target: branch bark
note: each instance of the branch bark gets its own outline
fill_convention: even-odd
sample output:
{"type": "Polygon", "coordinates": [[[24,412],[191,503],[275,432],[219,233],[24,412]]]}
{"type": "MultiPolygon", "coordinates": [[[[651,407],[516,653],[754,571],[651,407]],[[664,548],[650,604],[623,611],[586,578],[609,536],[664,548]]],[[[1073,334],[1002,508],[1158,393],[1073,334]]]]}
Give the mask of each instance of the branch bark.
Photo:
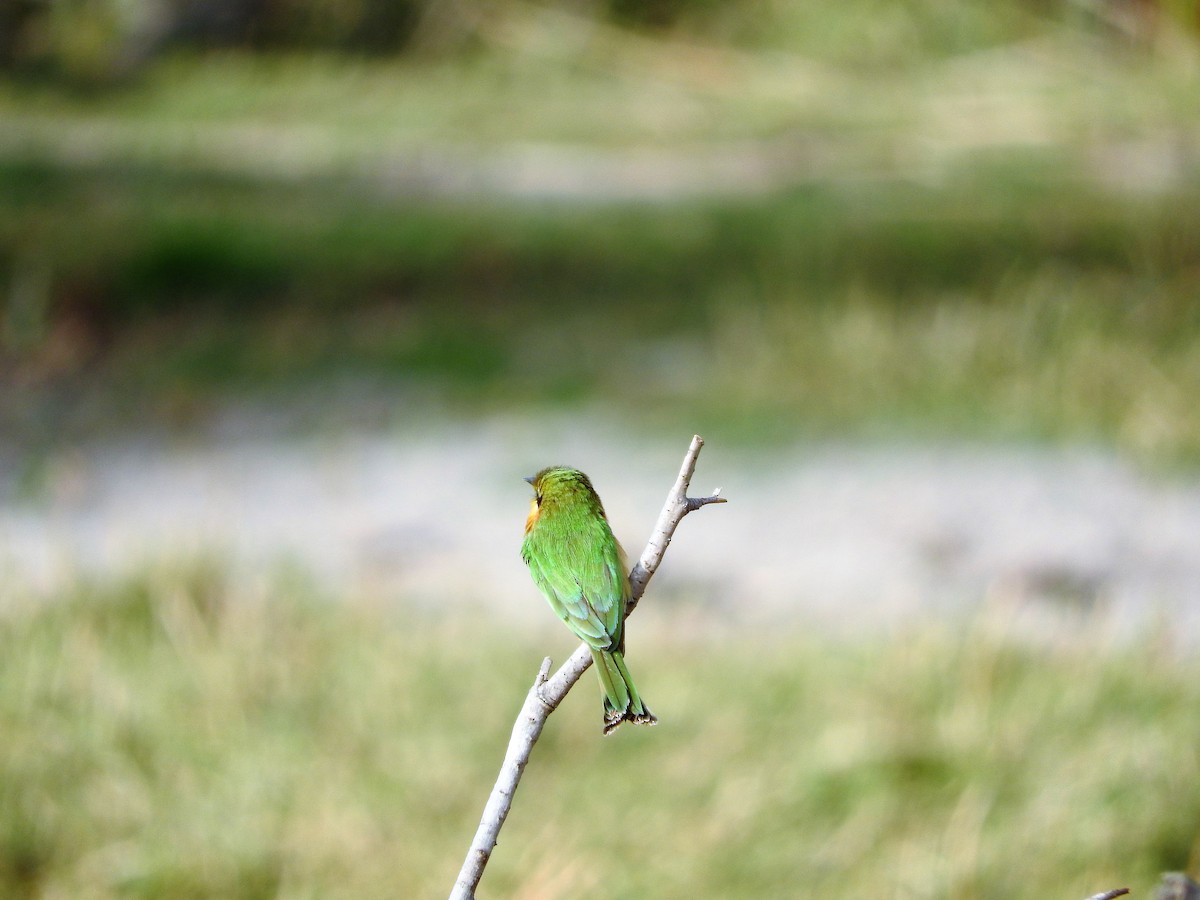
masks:
{"type": "MultiPolygon", "coordinates": [[[[514,724],[503,763],[482,815],[480,824],[450,895],[450,900],[473,900],[477,887],[496,844],[500,830],[511,808],[513,797],[533,748],[549,716],[592,663],[591,652],[586,644],[581,644],[553,676],[548,677],[552,662],[548,656],[542,663],[514,724]]],[[[678,476],[669,494],[647,545],[629,576],[632,590],[627,615],[635,608],[662,559],[677,527],[685,515],[708,504],[725,502],[717,488],[710,496],[695,498],[686,496],[704,440],[695,435],[686,453],[678,476]]]]}

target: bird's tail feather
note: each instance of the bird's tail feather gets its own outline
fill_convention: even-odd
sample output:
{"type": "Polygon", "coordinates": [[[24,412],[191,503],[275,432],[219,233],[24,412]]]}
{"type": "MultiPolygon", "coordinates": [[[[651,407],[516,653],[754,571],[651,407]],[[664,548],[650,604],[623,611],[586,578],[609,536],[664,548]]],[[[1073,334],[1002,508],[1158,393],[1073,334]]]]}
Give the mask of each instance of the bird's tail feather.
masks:
{"type": "Polygon", "coordinates": [[[609,734],[624,722],[629,721],[641,724],[654,724],[658,720],[643,702],[625,664],[622,652],[597,651],[592,654],[604,694],[604,733],[609,734]]]}

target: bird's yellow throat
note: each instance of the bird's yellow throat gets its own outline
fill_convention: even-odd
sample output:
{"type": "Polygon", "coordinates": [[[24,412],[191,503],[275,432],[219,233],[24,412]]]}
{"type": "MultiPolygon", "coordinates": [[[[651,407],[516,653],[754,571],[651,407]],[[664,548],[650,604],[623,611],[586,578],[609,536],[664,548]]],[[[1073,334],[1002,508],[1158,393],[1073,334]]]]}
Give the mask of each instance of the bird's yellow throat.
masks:
{"type": "Polygon", "coordinates": [[[530,510],[526,522],[524,531],[527,535],[533,527],[537,520],[540,512],[540,508],[536,499],[531,500],[530,510]]]}

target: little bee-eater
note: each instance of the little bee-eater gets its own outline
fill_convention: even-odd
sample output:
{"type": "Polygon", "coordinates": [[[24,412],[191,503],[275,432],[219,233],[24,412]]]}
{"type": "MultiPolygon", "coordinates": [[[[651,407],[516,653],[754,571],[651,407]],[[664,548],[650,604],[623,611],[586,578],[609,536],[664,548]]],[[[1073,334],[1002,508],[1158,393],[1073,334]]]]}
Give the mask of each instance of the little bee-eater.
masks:
{"type": "Polygon", "coordinates": [[[585,474],[569,467],[549,467],[526,479],[536,491],[527,520],[521,553],[534,581],[554,611],[580,639],[590,647],[604,695],[604,734],[610,733],[624,721],[653,725],[657,719],[642,701],[624,661],[624,624],[630,593],[624,552],[614,537],[597,493],[585,474]]]}

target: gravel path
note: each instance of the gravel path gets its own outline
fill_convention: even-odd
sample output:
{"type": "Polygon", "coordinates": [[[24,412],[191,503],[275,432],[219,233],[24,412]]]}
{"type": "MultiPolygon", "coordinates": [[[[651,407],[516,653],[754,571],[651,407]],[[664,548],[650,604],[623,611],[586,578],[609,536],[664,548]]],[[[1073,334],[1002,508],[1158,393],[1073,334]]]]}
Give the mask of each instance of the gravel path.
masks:
{"type": "MultiPolygon", "coordinates": [[[[332,590],[384,594],[424,605],[477,604],[511,615],[545,616],[517,554],[530,491],[520,478],[548,462],[567,462],[587,470],[597,484],[618,534],[632,553],[640,551],[691,435],[646,442],[605,415],[529,419],[508,415],[468,421],[436,420],[295,436],[262,433],[253,416],[231,417],[188,439],[142,436],[90,442],[36,461],[9,459],[0,470],[0,568],[12,581],[51,586],[71,572],[119,572],[150,561],[217,552],[248,568],[294,561],[332,590]]],[[[1120,628],[1148,624],[1164,613],[1192,633],[1200,633],[1200,477],[1153,478],[1103,453],[975,446],[802,444],[775,451],[750,452],[710,443],[701,458],[695,492],[721,486],[730,503],[698,513],[684,523],[650,594],[680,610],[730,613],[747,622],[817,622],[853,628],[891,622],[914,613],[947,614],[1005,597],[1034,617],[1070,617],[1097,609],[1120,628]]]]}

